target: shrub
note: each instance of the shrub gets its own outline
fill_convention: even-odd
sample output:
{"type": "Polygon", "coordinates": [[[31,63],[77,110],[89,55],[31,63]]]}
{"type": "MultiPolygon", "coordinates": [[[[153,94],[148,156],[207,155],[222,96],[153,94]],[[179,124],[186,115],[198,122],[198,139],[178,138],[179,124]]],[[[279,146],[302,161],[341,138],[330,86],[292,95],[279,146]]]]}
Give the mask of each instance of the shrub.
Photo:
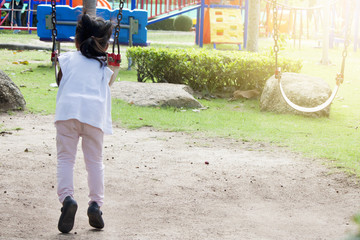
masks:
{"type": "Polygon", "coordinates": [[[192,20],[189,16],[183,15],[179,15],[181,16],[176,17],[173,24],[174,24],[174,29],[178,31],[190,31],[193,25],[192,20]]]}
{"type": "Polygon", "coordinates": [[[166,30],[171,31],[175,30],[174,27],[174,18],[170,18],[148,25],[147,24],[147,29],[150,30],[166,30]]]}
{"type": "MultiPolygon", "coordinates": [[[[270,54],[263,54],[240,51],[226,52],[200,49],[163,49],[132,47],[127,50],[127,57],[131,57],[134,65],[137,69],[138,81],[143,82],[149,80],[156,82],[164,82],[182,84],[187,84],[196,91],[205,91],[209,93],[219,92],[223,92],[227,89],[240,89],[245,90],[257,88],[256,89],[262,90],[265,84],[266,80],[274,74],[275,66],[275,58],[270,54]]],[[[284,72],[300,72],[302,65],[302,61],[282,58],[279,58],[278,62],[284,72]]]]}

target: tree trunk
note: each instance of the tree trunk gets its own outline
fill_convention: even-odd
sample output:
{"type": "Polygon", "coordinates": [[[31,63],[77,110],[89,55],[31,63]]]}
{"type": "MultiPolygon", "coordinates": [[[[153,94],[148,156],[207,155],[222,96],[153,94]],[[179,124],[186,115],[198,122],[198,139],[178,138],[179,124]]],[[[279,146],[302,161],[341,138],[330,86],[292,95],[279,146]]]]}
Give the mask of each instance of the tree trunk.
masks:
{"type": "Polygon", "coordinates": [[[329,34],[330,28],[330,17],[329,19],[330,11],[330,3],[326,0],[323,1],[324,5],[324,11],[323,30],[323,51],[322,55],[321,64],[322,64],[326,65],[330,63],[329,56],[328,51],[329,53],[329,40],[330,32],[329,34]]]}
{"type": "Polygon", "coordinates": [[[92,17],[96,17],[96,8],[97,0],[83,0],[83,13],[86,13],[92,17]]]}
{"type": "Polygon", "coordinates": [[[247,35],[248,33],[247,44],[247,50],[253,52],[257,52],[258,50],[259,27],[260,15],[260,0],[250,0],[249,3],[248,26],[248,30],[247,35]]]}

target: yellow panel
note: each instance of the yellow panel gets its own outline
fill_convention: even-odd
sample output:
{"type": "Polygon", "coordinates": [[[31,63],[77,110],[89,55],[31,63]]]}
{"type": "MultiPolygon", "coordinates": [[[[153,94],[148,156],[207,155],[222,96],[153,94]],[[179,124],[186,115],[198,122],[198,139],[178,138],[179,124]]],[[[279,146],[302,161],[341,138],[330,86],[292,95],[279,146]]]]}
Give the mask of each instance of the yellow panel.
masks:
{"type": "Polygon", "coordinates": [[[238,43],[242,42],[243,38],[243,27],[241,17],[241,13],[240,9],[215,8],[211,8],[209,12],[210,14],[210,34],[211,42],[220,43],[238,43]]]}
{"type": "Polygon", "coordinates": [[[223,22],[223,18],[221,17],[217,17],[216,20],[216,22],[223,22]]]}

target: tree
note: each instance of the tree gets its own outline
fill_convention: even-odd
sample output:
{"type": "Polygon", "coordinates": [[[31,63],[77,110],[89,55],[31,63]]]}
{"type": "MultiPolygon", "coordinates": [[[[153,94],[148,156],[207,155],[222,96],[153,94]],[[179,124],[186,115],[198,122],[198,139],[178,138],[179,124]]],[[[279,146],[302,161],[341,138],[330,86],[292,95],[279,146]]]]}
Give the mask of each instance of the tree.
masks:
{"type": "Polygon", "coordinates": [[[328,51],[329,53],[329,41],[330,21],[329,16],[330,18],[330,3],[326,0],[323,1],[324,6],[323,27],[323,51],[322,55],[321,64],[325,64],[326,65],[330,63],[329,56],[328,51]]]}
{"type": "Polygon", "coordinates": [[[83,13],[85,13],[85,12],[89,15],[93,17],[96,17],[96,8],[97,0],[83,0],[83,13]]]}
{"type": "Polygon", "coordinates": [[[259,27],[260,15],[260,0],[250,0],[249,3],[248,25],[248,29],[247,36],[248,34],[247,41],[247,49],[248,51],[257,52],[258,50],[259,27]]]}

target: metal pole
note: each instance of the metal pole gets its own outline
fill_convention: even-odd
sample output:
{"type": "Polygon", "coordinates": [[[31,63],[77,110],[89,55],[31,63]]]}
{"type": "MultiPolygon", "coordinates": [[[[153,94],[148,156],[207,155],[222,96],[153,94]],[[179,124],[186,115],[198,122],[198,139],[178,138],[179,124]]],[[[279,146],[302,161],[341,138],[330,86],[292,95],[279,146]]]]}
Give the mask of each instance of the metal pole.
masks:
{"type": "Polygon", "coordinates": [[[249,15],[248,17],[249,5],[249,0],[246,0],[245,3],[245,15],[244,30],[244,49],[248,48],[247,47],[247,39],[248,23],[248,19],[249,15]]]}
{"type": "Polygon", "coordinates": [[[137,9],[136,8],[136,0],[131,0],[131,10],[137,9]]]}
{"type": "Polygon", "coordinates": [[[204,18],[205,12],[204,14],[205,10],[205,0],[201,0],[201,12],[200,16],[201,14],[200,25],[200,40],[199,47],[202,48],[203,46],[203,42],[204,26],[204,18]]]}
{"type": "Polygon", "coordinates": [[[14,22],[13,24],[14,12],[14,7],[15,1],[14,1],[12,2],[11,3],[11,18],[9,19],[10,21],[10,26],[13,27],[14,22]]]}
{"type": "Polygon", "coordinates": [[[199,45],[199,32],[200,28],[199,30],[200,23],[199,25],[200,15],[200,10],[198,7],[197,11],[197,15],[195,28],[196,32],[196,37],[195,41],[196,45],[199,45]]]}
{"type": "MultiPolygon", "coordinates": [[[[31,27],[33,24],[33,8],[32,1],[29,1],[28,4],[28,12],[27,14],[28,18],[28,22],[27,20],[28,27],[31,27]]],[[[31,34],[32,32],[30,29],[29,33],[31,34]]]]}

